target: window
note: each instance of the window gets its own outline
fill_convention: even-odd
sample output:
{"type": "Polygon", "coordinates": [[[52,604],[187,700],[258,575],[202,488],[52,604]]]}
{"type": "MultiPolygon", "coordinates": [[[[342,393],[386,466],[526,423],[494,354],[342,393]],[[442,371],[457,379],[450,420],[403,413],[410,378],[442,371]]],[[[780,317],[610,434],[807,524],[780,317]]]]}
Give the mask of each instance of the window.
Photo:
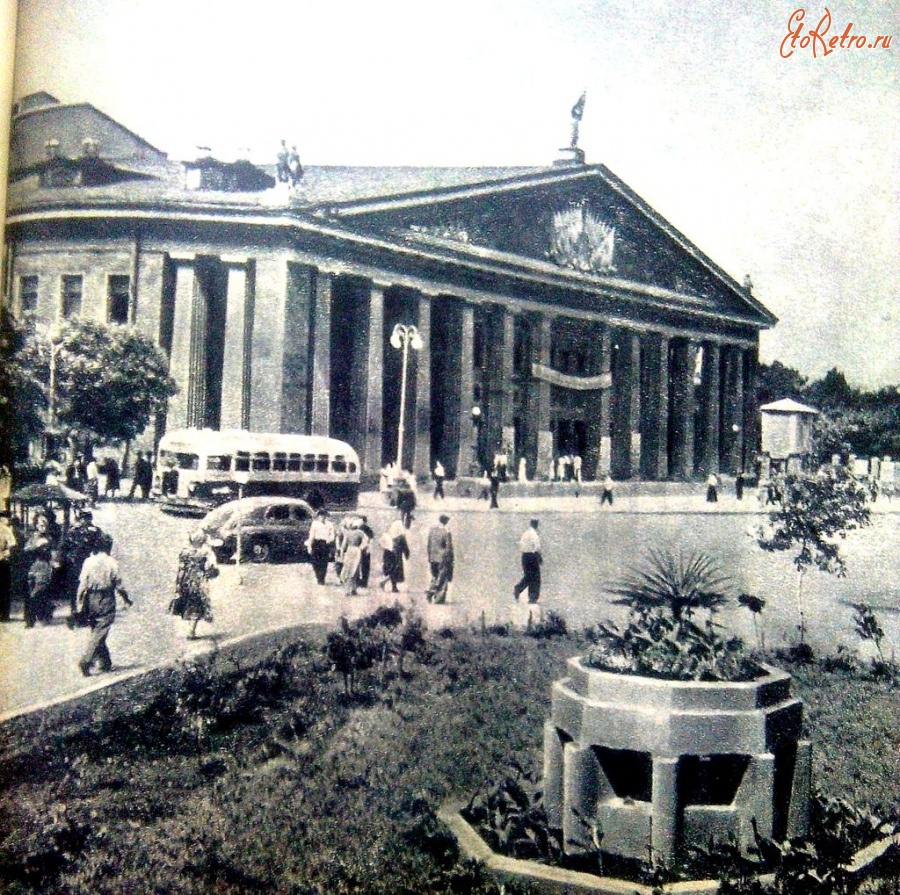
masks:
{"type": "Polygon", "coordinates": [[[282,452],[277,452],[273,454],[272,467],[272,471],[285,471],[287,468],[287,454],[282,452]]]}
{"type": "Polygon", "coordinates": [[[277,505],[269,508],[266,512],[266,519],[271,521],[282,522],[288,521],[290,513],[290,508],[286,505],[277,505]]]}
{"type": "Polygon", "coordinates": [[[347,460],[341,455],[336,455],[332,463],[332,471],[336,473],[345,473],[347,470],[347,460]]]}
{"type": "Polygon", "coordinates": [[[290,453],[288,460],[288,471],[297,472],[301,470],[301,455],[296,453],[290,453]]]}
{"type": "Polygon", "coordinates": [[[234,467],[235,471],[242,472],[250,471],[250,456],[248,452],[237,451],[234,467]]]}
{"type": "Polygon", "coordinates": [[[291,517],[293,521],[298,522],[306,521],[310,519],[310,515],[305,508],[297,506],[291,506],[291,517]]]}
{"type": "Polygon", "coordinates": [[[188,470],[197,470],[199,467],[199,456],[195,454],[183,453],[176,453],[175,456],[176,464],[179,469],[188,470]]]}
{"type": "Polygon", "coordinates": [[[307,472],[315,471],[316,465],[316,459],[314,454],[304,454],[302,457],[302,471],[307,472]]]}
{"type": "Polygon", "coordinates": [[[330,459],[328,454],[321,454],[317,456],[316,465],[316,471],[321,472],[329,472],[329,461],[330,459]]]}
{"type": "Polygon", "coordinates": [[[213,471],[229,471],[231,467],[231,456],[227,455],[211,455],[207,457],[207,469],[213,471]]]}
{"type": "Polygon", "coordinates": [[[83,279],[81,275],[64,275],[62,278],[62,314],[64,318],[69,318],[80,315],[82,308],[82,287],[83,279]]]}
{"type": "Polygon", "coordinates": [[[37,310],[38,298],[38,276],[34,275],[20,277],[19,284],[19,296],[21,312],[26,313],[34,312],[37,310]]]}
{"type": "Polygon", "coordinates": [[[109,275],[108,280],[108,307],[107,314],[109,323],[127,324],[129,320],[130,296],[131,278],[127,275],[109,275]]]}
{"type": "Polygon", "coordinates": [[[253,455],[252,469],[255,471],[265,471],[270,469],[271,467],[270,455],[266,452],[258,452],[253,455]]]}

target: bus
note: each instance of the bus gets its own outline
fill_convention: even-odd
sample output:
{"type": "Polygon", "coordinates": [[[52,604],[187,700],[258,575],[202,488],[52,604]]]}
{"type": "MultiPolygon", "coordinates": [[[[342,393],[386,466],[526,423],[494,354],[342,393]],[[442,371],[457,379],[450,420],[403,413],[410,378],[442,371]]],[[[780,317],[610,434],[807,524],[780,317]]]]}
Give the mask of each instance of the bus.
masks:
{"type": "Polygon", "coordinates": [[[189,515],[202,515],[225,502],[243,497],[261,495],[283,495],[303,498],[314,508],[355,509],[358,501],[360,475],[359,456],[349,444],[330,437],[272,433],[255,433],[241,430],[221,431],[206,429],[188,429],[167,432],[160,440],[154,474],[153,493],[165,511],[189,515]]]}

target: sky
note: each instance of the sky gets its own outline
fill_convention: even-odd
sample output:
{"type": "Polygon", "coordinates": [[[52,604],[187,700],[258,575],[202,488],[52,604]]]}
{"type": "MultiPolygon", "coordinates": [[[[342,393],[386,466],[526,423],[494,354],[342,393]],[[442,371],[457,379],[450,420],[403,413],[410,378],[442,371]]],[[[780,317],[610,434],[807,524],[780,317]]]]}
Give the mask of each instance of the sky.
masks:
{"type": "Polygon", "coordinates": [[[583,90],[588,93],[579,142],[589,161],[605,164],[739,282],[750,273],[756,295],[780,320],[762,339],[762,360],[779,360],[814,378],[836,366],[861,388],[900,384],[900,2],[829,1],[830,26],[819,25],[827,7],[791,2],[624,0],[296,0],[227,4],[214,0],[20,0],[15,96],[45,89],[64,102],[89,101],[176,159],[195,158],[197,145],[210,146],[222,159],[248,149],[253,160],[271,162],[282,137],[299,146],[304,165],[549,165],[569,139],[570,109],[583,90]],[[838,39],[852,22],[851,37],[896,36],[889,48],[839,48],[823,56],[821,41],[781,49],[795,11],[803,10],[801,37],[813,29],[838,39]]]}

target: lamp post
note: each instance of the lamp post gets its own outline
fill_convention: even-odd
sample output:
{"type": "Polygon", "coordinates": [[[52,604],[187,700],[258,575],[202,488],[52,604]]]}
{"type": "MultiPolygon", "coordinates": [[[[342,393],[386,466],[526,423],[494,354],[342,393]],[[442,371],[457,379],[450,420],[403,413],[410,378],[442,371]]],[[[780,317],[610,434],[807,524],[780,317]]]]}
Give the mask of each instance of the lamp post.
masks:
{"type": "Polygon", "coordinates": [[[57,319],[48,327],[47,336],[49,347],[49,378],[48,401],[48,436],[45,450],[48,455],[55,449],[55,440],[57,420],[56,395],[57,385],[57,356],[63,344],[60,324],[57,319]]]}
{"type": "Polygon", "coordinates": [[[472,423],[474,431],[474,441],[472,445],[472,458],[470,462],[470,475],[479,475],[482,467],[481,435],[483,420],[482,411],[479,405],[472,406],[471,415],[472,423]]]}
{"type": "Polygon", "coordinates": [[[398,474],[403,472],[403,450],[408,354],[410,346],[417,351],[422,350],[423,342],[415,325],[406,325],[397,323],[394,327],[390,339],[390,344],[396,349],[402,349],[402,365],[397,455],[398,474]]]}

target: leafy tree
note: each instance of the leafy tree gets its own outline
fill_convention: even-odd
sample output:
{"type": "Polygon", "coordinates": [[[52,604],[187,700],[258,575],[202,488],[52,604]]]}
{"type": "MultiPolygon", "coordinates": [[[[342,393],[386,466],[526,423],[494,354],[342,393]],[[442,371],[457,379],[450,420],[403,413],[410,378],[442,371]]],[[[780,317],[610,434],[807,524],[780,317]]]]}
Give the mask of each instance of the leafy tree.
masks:
{"type": "Polygon", "coordinates": [[[15,461],[23,459],[27,454],[28,443],[39,437],[43,430],[43,421],[41,410],[46,401],[45,394],[31,367],[21,362],[20,354],[26,342],[26,335],[5,308],[0,313],[0,464],[11,468],[15,461]]]}
{"type": "Polygon", "coordinates": [[[74,430],[104,441],[128,441],[140,434],[150,422],[154,414],[164,409],[166,402],[177,390],[174,380],[169,376],[167,359],[160,349],[149,339],[131,328],[79,319],[65,322],[54,337],[31,330],[17,355],[19,361],[50,394],[51,356],[55,354],[55,385],[53,389],[56,423],[60,429],[74,430]]]}
{"type": "Polygon", "coordinates": [[[784,480],[781,499],[770,512],[767,525],[761,527],[754,533],[761,549],[772,552],[794,550],[793,562],[797,570],[797,601],[801,644],[805,644],[806,630],[802,590],[805,573],[812,568],[842,577],[846,576],[846,564],[840,550],[840,543],[850,530],[870,525],[870,511],[867,505],[868,495],[858,481],[841,467],[831,471],[826,469],[814,476],[789,476],[784,480]]]}
{"type": "Polygon", "coordinates": [[[784,398],[803,399],[807,385],[807,379],[796,370],[775,360],[771,365],[760,364],[757,370],[756,377],[757,397],[760,405],[784,398]]]}

